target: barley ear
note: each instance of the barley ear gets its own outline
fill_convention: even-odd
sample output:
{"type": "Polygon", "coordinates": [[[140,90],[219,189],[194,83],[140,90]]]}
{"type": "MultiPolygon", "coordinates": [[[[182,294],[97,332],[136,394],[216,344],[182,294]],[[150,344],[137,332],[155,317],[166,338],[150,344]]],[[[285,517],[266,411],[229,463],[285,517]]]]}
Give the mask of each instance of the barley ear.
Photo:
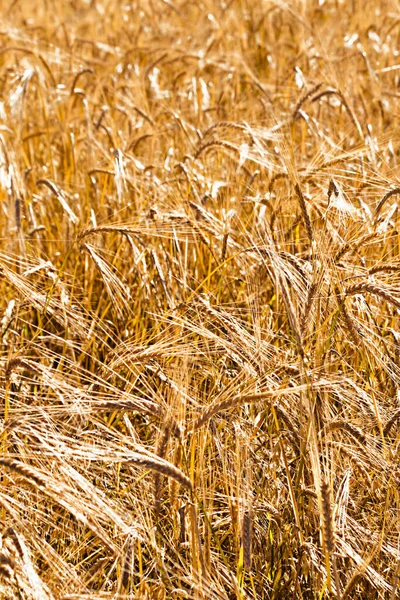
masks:
{"type": "Polygon", "coordinates": [[[242,527],[242,538],[243,556],[243,560],[245,568],[249,571],[251,570],[252,562],[252,550],[253,528],[253,510],[246,510],[243,516],[242,527]]]}

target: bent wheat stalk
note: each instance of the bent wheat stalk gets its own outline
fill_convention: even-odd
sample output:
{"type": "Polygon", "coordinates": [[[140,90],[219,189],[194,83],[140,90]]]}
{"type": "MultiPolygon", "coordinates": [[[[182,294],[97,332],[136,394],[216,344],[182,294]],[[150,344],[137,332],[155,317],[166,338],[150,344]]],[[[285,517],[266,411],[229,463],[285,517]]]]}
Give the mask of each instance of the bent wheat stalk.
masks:
{"type": "Polygon", "coordinates": [[[380,212],[387,201],[392,196],[400,194],[400,187],[396,187],[395,189],[390,190],[382,197],[377,206],[375,210],[375,220],[378,217],[380,212]]]}
{"type": "Polygon", "coordinates": [[[379,286],[373,284],[367,283],[362,283],[357,285],[352,286],[345,289],[345,295],[350,296],[359,294],[370,293],[377,296],[396,307],[396,308],[400,309],[400,301],[396,298],[387,290],[379,286]]]}
{"type": "MultiPolygon", "coordinates": [[[[251,394],[245,394],[232,397],[222,400],[216,401],[207,407],[194,423],[192,430],[196,431],[210,420],[217,413],[235,406],[267,400],[279,398],[287,395],[300,393],[309,390],[309,384],[302,384],[296,386],[272,390],[267,390],[263,392],[251,394]]],[[[334,385],[332,381],[322,379],[312,384],[313,390],[320,389],[326,387],[331,387],[334,385]]]]}
{"type": "Polygon", "coordinates": [[[150,469],[160,474],[173,479],[182,485],[186,489],[193,492],[193,486],[191,480],[183,472],[170,462],[162,458],[150,453],[143,454],[134,452],[129,458],[128,461],[137,466],[138,466],[150,469]]]}

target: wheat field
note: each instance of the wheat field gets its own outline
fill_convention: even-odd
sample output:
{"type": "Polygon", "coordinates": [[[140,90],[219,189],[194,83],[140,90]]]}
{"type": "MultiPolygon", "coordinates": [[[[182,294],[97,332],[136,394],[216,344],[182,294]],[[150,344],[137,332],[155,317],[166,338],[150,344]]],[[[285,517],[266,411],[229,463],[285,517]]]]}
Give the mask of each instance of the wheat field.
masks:
{"type": "Polygon", "coordinates": [[[400,596],[400,232],[399,228],[400,6],[396,0],[9,0],[0,2],[0,375],[1,379],[0,442],[0,598],[7,600],[177,600],[394,599],[400,596]]]}

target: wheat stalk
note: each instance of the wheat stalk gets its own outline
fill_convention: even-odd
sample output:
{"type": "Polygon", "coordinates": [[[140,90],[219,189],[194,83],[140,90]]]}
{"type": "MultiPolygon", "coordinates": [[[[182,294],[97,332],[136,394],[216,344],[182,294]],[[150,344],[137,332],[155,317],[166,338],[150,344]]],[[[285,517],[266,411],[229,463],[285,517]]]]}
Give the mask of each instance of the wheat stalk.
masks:
{"type": "Polygon", "coordinates": [[[362,283],[356,285],[345,288],[344,292],[345,296],[350,296],[359,294],[370,293],[377,296],[381,298],[390,304],[400,309],[400,301],[396,298],[387,290],[381,287],[374,284],[368,283],[362,283]]]}
{"type": "Polygon", "coordinates": [[[155,471],[157,473],[173,479],[179,483],[185,488],[190,491],[193,491],[193,486],[191,480],[181,471],[171,463],[155,455],[147,454],[133,453],[128,459],[132,464],[155,471]]]}
{"type": "Polygon", "coordinates": [[[347,421],[341,420],[337,420],[332,422],[326,426],[321,434],[325,435],[331,432],[339,429],[347,432],[356,439],[364,446],[366,443],[366,438],[362,430],[347,421]]]}
{"type": "Polygon", "coordinates": [[[378,203],[378,204],[375,210],[375,218],[376,220],[378,216],[388,199],[390,199],[392,196],[400,194],[400,187],[395,187],[397,188],[388,191],[381,199],[378,203]]]}
{"type": "MultiPolygon", "coordinates": [[[[243,405],[249,403],[259,402],[265,400],[275,399],[284,396],[298,393],[309,390],[309,384],[301,384],[292,387],[272,390],[251,394],[246,394],[230,397],[222,400],[218,400],[208,406],[196,421],[193,426],[193,431],[197,430],[205,424],[217,413],[239,405],[243,405]]],[[[332,382],[322,379],[313,385],[314,390],[323,388],[323,387],[332,385],[332,382]]]]}

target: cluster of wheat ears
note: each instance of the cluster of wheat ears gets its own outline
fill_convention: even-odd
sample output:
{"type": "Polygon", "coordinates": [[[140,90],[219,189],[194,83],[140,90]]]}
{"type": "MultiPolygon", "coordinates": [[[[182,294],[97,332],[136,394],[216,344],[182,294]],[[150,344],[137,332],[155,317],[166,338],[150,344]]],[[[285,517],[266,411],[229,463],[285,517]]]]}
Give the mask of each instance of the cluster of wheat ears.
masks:
{"type": "Polygon", "coordinates": [[[392,599],[399,598],[400,556],[400,277],[399,180],[400,8],[396,0],[36,0],[0,0],[0,445],[0,599],[66,600],[114,598],[143,600],[392,599]]]}

